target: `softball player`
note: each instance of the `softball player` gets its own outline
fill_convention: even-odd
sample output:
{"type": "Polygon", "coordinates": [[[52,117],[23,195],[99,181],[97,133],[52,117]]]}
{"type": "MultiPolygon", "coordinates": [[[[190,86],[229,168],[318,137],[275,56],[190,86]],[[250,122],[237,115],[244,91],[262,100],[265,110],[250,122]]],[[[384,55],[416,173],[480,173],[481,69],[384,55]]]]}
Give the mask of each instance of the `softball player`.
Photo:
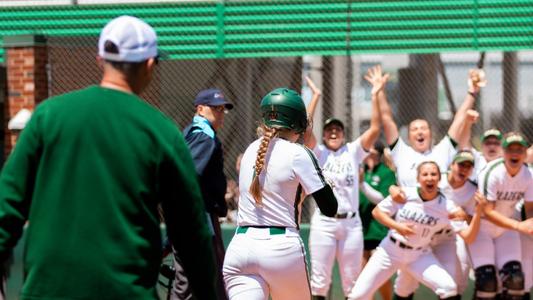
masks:
{"type": "Polygon", "coordinates": [[[524,292],[524,275],[520,261],[522,257],[519,232],[529,235],[533,234],[533,219],[528,219],[524,221],[518,221],[513,218],[516,205],[520,200],[524,198],[526,211],[533,208],[533,180],[530,172],[524,163],[526,156],[527,142],[520,134],[511,132],[505,136],[502,144],[504,151],[503,158],[490,162],[479,176],[479,191],[483,193],[489,202],[484,211],[486,219],[482,220],[482,226],[477,238],[472,244],[468,245],[476,277],[476,298],[481,299],[494,299],[499,289],[499,283],[502,291],[502,299],[521,299],[524,292]],[[496,275],[497,271],[501,275],[499,279],[496,275]]]}
{"type": "Polygon", "coordinates": [[[300,195],[302,191],[312,195],[324,215],[332,217],[337,213],[337,203],[332,190],[325,181],[314,155],[310,150],[295,142],[308,125],[305,106],[300,96],[292,90],[281,88],[268,93],[261,101],[261,108],[263,124],[263,136],[248,147],[242,158],[239,179],[240,198],[238,205],[238,228],[227,250],[223,270],[224,278],[230,299],[257,300],[267,300],[270,294],[273,299],[311,299],[311,294],[305,260],[305,251],[299,233],[300,195]]]}
{"type": "MultiPolygon", "coordinates": [[[[396,168],[397,181],[401,187],[416,186],[416,167],[420,162],[428,160],[436,161],[442,173],[446,171],[456,152],[456,145],[467,145],[470,138],[470,128],[477,119],[478,113],[471,110],[481,87],[485,85],[484,74],[482,70],[470,70],[468,82],[469,91],[461,106],[455,115],[447,135],[435,146],[431,148],[431,141],[432,133],[428,121],[421,119],[414,120],[409,125],[408,138],[410,145],[407,145],[399,135],[398,128],[392,116],[392,112],[383,91],[379,93],[379,102],[386,141],[391,149],[391,155],[396,168]]],[[[450,262],[455,259],[455,244],[452,238],[441,240],[441,247],[446,247],[442,243],[446,243],[449,250],[436,252],[441,260],[450,262]]],[[[389,190],[392,197],[395,201],[403,202],[404,194],[398,186],[392,185],[389,190]]],[[[401,282],[404,275],[400,272],[397,280],[401,282]]],[[[395,290],[401,285],[396,284],[395,290]]],[[[407,283],[413,279],[407,279],[407,283]]]]}
{"type": "MultiPolygon", "coordinates": [[[[413,276],[429,287],[442,299],[461,299],[457,295],[457,287],[451,275],[447,273],[435,257],[430,248],[431,239],[436,233],[452,224],[448,218],[448,214],[455,209],[438,190],[440,175],[439,167],[435,162],[429,161],[420,164],[417,168],[419,188],[413,187],[405,188],[406,204],[395,203],[390,196],[383,201],[374,209],[373,214],[376,219],[391,229],[363,270],[348,298],[352,300],[365,299],[371,299],[373,294],[396,270],[401,269],[413,276]]],[[[479,225],[479,214],[476,214],[476,220],[465,229],[464,225],[455,224],[453,228],[466,238],[470,238],[473,232],[472,228],[479,225]]]]}
{"type": "Polygon", "coordinates": [[[503,136],[500,130],[493,128],[484,132],[481,138],[481,152],[474,149],[472,150],[475,157],[475,168],[473,173],[470,178],[477,182],[477,178],[479,174],[489,162],[499,158],[502,156],[502,148],[501,143],[503,136]]]}
{"type": "MultiPolygon", "coordinates": [[[[462,208],[469,216],[473,216],[475,211],[476,197],[478,202],[485,201],[481,193],[476,194],[477,186],[468,179],[474,168],[475,157],[470,150],[462,150],[456,154],[450,167],[450,171],[442,178],[439,184],[440,190],[446,198],[457,206],[462,208]]],[[[438,232],[433,238],[431,244],[433,252],[448,273],[452,275],[456,281],[458,288],[458,294],[462,294],[466,290],[468,282],[468,273],[470,269],[469,258],[465,243],[465,239],[459,237],[453,232],[452,228],[445,228],[442,232],[438,232]]],[[[402,273],[398,278],[395,284],[395,292],[398,298],[411,298],[418,286],[418,282],[413,278],[402,273]]],[[[475,231],[466,242],[471,244],[480,227],[478,226],[472,229],[475,231]]]]}
{"type": "Polygon", "coordinates": [[[323,145],[317,145],[314,137],[306,141],[306,145],[313,149],[323,170],[325,177],[333,183],[333,190],[339,203],[338,213],[332,217],[325,216],[321,210],[316,210],[312,218],[309,240],[309,247],[311,259],[311,288],[314,299],[325,299],[331,282],[331,273],[335,257],[338,261],[344,294],[347,295],[353,286],[362,266],[363,248],[363,236],[361,220],[358,213],[359,203],[359,193],[358,189],[359,177],[359,166],[368,153],[367,149],[371,148],[379,134],[379,110],[376,96],[378,91],[384,87],[386,81],[379,77],[377,82],[373,82],[371,77],[369,80],[374,86],[372,94],[372,112],[370,128],[354,141],[344,145],[344,125],[340,120],[333,118],[327,119],[324,125],[323,145]]]}

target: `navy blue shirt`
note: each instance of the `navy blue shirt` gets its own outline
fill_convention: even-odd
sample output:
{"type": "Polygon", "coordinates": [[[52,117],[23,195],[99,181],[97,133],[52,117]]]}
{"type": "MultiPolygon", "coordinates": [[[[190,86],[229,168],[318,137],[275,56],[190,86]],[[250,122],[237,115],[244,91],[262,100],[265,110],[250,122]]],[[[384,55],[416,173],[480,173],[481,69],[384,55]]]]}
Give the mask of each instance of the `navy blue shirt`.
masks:
{"type": "Polygon", "coordinates": [[[226,216],[227,212],[227,206],[224,198],[226,190],[226,179],[223,170],[223,154],[222,145],[216,135],[216,133],[208,120],[200,116],[195,116],[192,123],[183,130],[183,135],[192,155],[199,178],[200,186],[206,209],[210,213],[215,213],[220,217],[226,216]]]}

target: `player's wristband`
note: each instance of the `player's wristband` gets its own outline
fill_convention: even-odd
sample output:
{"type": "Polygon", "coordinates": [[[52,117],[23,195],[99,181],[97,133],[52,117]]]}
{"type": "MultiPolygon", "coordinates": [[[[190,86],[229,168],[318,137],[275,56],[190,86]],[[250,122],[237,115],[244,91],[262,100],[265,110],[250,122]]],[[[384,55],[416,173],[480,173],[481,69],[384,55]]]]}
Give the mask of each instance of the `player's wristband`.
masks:
{"type": "Polygon", "coordinates": [[[472,96],[473,98],[477,98],[479,94],[476,92],[468,91],[468,94],[472,96]]]}

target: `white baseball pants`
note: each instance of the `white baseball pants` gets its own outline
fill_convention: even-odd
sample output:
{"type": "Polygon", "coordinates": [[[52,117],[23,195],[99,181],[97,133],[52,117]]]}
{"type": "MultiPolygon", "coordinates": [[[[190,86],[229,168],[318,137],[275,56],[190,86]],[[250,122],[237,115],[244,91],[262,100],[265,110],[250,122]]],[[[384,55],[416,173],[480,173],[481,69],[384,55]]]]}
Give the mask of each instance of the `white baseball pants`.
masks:
{"type": "Polygon", "coordinates": [[[249,227],[245,233],[236,233],[229,245],[226,252],[223,270],[224,281],[228,292],[229,300],[268,300],[269,296],[276,300],[310,299],[311,295],[305,259],[305,250],[297,229],[287,228],[285,234],[272,234],[268,228],[255,228],[249,227]]]}
{"type": "Polygon", "coordinates": [[[331,283],[332,275],[332,268],[336,257],[338,262],[344,295],[348,295],[353,286],[361,270],[364,247],[362,227],[358,216],[345,219],[338,219],[326,217],[317,212],[312,217],[309,241],[309,247],[311,262],[311,289],[313,295],[322,296],[326,296],[331,283]]]}
{"type": "Polygon", "coordinates": [[[435,257],[431,251],[425,250],[403,249],[386,237],[374,253],[358,278],[355,285],[348,296],[349,300],[371,300],[377,289],[399,269],[408,273],[418,281],[429,287],[441,298],[445,298],[457,295],[457,287],[453,279],[445,270],[435,257]]]}

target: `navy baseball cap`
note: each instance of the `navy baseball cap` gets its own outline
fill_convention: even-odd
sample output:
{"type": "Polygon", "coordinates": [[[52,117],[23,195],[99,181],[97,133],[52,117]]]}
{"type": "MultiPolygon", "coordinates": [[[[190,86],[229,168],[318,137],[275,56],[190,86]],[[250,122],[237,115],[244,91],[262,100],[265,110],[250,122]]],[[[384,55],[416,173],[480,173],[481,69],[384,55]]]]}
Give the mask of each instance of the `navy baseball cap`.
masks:
{"type": "Polygon", "coordinates": [[[224,105],[227,110],[231,110],[234,106],[234,105],[226,100],[223,92],[219,89],[212,88],[210,89],[203,90],[198,93],[194,101],[195,106],[201,105],[212,106],[217,106],[224,105]]]}

